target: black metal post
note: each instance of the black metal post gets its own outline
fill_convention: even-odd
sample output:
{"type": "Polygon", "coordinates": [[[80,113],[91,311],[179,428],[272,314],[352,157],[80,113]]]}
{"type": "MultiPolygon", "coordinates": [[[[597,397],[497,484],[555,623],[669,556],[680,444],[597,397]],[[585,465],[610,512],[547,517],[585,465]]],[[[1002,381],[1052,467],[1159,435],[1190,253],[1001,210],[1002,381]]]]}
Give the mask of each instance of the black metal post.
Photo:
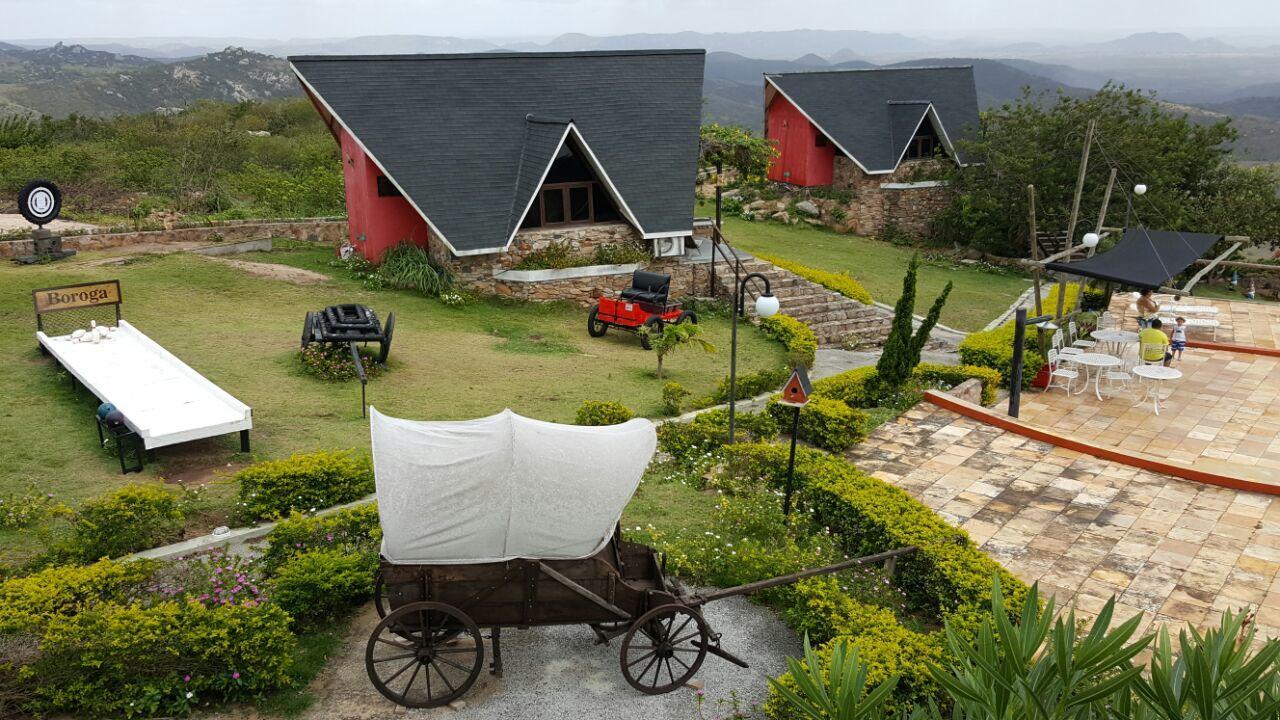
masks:
{"type": "Polygon", "coordinates": [[[722,168],[721,164],[717,163],[716,168],[716,211],[715,220],[717,228],[721,227],[722,217],[722,195],[721,178],[722,168]]]}
{"type": "Polygon", "coordinates": [[[367,405],[366,398],[366,392],[367,376],[355,341],[349,343],[350,350],[357,375],[361,383],[361,418],[366,417],[366,409],[367,405]]]}
{"type": "Polygon", "coordinates": [[[794,409],[793,423],[791,433],[790,452],[784,493],[783,508],[784,519],[789,516],[793,491],[794,470],[798,433],[800,422],[801,407],[797,405],[794,409]]]}
{"type": "Polygon", "coordinates": [[[731,326],[731,364],[730,373],[728,443],[733,444],[735,437],[736,383],[737,327],[739,314],[745,313],[745,296],[746,284],[753,279],[760,279],[764,284],[764,294],[770,294],[771,290],[768,278],[762,274],[753,272],[739,279],[739,270],[738,263],[734,263],[735,283],[733,316],[731,326]]]}
{"type": "Polygon", "coordinates": [[[249,430],[240,430],[240,444],[242,453],[250,453],[250,437],[249,430]]]}
{"type": "Polygon", "coordinates": [[[1027,311],[1023,306],[1016,309],[1015,320],[1015,328],[1008,411],[1009,416],[1017,418],[1020,410],[1020,397],[1023,373],[1023,350],[1025,342],[1025,328],[1027,316],[1027,311]]]}

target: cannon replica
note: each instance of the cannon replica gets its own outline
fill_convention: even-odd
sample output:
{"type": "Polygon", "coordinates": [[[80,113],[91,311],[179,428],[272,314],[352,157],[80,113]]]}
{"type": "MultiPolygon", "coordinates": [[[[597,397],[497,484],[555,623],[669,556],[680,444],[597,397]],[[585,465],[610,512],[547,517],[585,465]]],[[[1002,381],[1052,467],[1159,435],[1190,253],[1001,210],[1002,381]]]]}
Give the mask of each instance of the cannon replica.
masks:
{"type": "Polygon", "coordinates": [[[374,311],[359,304],[341,304],[327,307],[319,312],[306,312],[301,341],[303,350],[312,343],[349,343],[354,348],[356,344],[379,343],[378,363],[385,363],[389,354],[395,323],[395,314],[390,312],[384,328],[374,311]]]}
{"type": "Polygon", "coordinates": [[[387,417],[371,409],[372,442],[380,521],[383,533],[376,603],[381,618],[366,644],[366,666],[371,682],[386,698],[412,709],[446,705],[466,693],[486,668],[485,627],[492,650],[489,673],[502,675],[501,629],[585,623],[599,645],[621,637],[620,668],[627,682],[642,693],[659,694],[678,689],[694,677],[709,653],[744,668],[748,664],[723,647],[701,610],[707,603],[869,563],[885,563],[890,573],[896,558],[915,549],[903,548],[745,585],[700,594],[687,591],[665,572],[664,558],[646,545],[622,540],[618,521],[656,450],[655,426],[644,418],[604,427],[567,426],[527,419],[508,411],[475,421],[417,422],[387,417]]]}

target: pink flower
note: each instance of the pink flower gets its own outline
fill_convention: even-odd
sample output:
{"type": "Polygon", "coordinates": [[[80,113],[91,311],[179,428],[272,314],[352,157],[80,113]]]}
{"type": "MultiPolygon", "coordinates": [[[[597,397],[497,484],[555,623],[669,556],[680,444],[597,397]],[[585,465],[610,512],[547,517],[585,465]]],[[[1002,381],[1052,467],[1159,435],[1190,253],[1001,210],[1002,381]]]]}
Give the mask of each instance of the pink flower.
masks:
{"type": "Polygon", "coordinates": [[[192,681],[191,680],[191,676],[186,674],[183,678],[184,683],[192,681]]]}
{"type": "Polygon", "coordinates": [[[240,674],[237,672],[233,672],[232,674],[232,678],[237,680],[240,678],[240,674]]]}

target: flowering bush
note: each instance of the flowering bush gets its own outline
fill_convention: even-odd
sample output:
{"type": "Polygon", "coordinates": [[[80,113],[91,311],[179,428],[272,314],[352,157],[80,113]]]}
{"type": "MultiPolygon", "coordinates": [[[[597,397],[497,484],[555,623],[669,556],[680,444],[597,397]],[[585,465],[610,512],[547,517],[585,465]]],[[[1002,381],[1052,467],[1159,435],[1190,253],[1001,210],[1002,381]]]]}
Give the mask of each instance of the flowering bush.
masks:
{"type": "Polygon", "coordinates": [[[185,599],[210,606],[225,605],[246,605],[251,607],[266,601],[266,597],[257,578],[257,569],[244,558],[217,549],[185,558],[160,570],[144,589],[147,595],[139,599],[146,604],[171,599],[185,599]]]}
{"type": "MultiPolygon", "coordinates": [[[[708,464],[712,459],[714,451],[728,441],[728,410],[724,407],[697,414],[690,422],[666,422],[657,429],[659,448],[670,456],[680,467],[693,468],[708,464]]],[[[766,413],[738,412],[735,416],[735,440],[771,442],[779,433],[777,423],[766,413]]]]}
{"type": "Polygon", "coordinates": [[[267,537],[267,543],[254,564],[270,577],[290,558],[313,549],[339,549],[350,552],[378,552],[382,536],[376,502],[344,509],[322,516],[311,517],[295,514],[279,522],[267,537]]]}
{"type": "Polygon", "coordinates": [[[19,632],[37,632],[54,617],[72,615],[99,603],[117,601],[122,602],[141,594],[159,568],[159,563],[147,560],[124,562],[102,560],[89,565],[82,566],[72,565],[50,567],[30,575],[9,579],[0,584],[0,635],[19,632]]]}
{"type": "Polygon", "coordinates": [[[250,520],[285,516],[295,511],[305,512],[353,501],[373,492],[374,486],[372,464],[368,455],[349,452],[321,451],[308,454],[295,454],[286,459],[261,462],[242,469],[233,477],[239,486],[238,496],[241,513],[250,520]]]}
{"type": "Polygon", "coordinates": [[[169,600],[149,606],[105,603],[69,616],[55,616],[41,635],[40,656],[22,675],[33,685],[33,710],[71,714],[80,717],[127,718],[185,714],[197,706],[248,699],[289,685],[288,671],[296,641],[289,629],[289,615],[273,604],[233,604],[209,606],[198,602],[169,600]]]}
{"type": "Polygon", "coordinates": [[[782,343],[788,354],[788,360],[792,365],[800,364],[811,368],[815,360],[818,343],[816,335],[805,323],[783,313],[760,319],[760,327],[766,334],[782,343]]]}
{"type": "Polygon", "coordinates": [[[372,596],[378,563],[377,551],[347,552],[337,549],[317,549],[302,552],[285,561],[278,569],[271,585],[273,601],[288,612],[299,625],[335,617],[372,596]]]}
{"type": "Polygon", "coordinates": [[[71,511],[68,507],[54,499],[54,494],[40,492],[33,483],[23,494],[11,493],[0,495],[0,530],[25,528],[52,518],[69,515],[71,511]]]}
{"type": "MultiPolygon", "coordinates": [[[[345,344],[323,343],[311,343],[300,351],[299,356],[301,366],[305,373],[329,382],[345,382],[358,377],[349,346],[345,344]]],[[[358,347],[367,378],[379,377],[385,370],[385,365],[376,361],[377,357],[370,348],[358,347]]]]}

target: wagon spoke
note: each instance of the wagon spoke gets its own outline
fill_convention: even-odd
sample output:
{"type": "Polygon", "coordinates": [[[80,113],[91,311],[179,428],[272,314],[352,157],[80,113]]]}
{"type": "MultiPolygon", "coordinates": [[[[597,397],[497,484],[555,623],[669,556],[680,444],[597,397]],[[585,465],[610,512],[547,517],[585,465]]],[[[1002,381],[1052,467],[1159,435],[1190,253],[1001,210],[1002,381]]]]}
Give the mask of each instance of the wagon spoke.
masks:
{"type": "Polygon", "coordinates": [[[455,668],[465,673],[470,672],[470,668],[466,667],[447,659],[438,656],[433,659],[455,668]]]}
{"type": "Polygon", "coordinates": [[[373,659],[373,663],[381,663],[396,660],[410,658],[416,656],[416,652],[410,652],[404,654],[394,655],[373,659]]]}
{"type": "Polygon", "coordinates": [[[637,663],[655,654],[656,648],[651,648],[648,652],[630,661],[627,665],[628,668],[633,666],[637,663]]]}
{"type": "Polygon", "coordinates": [[[434,664],[434,660],[429,661],[427,673],[429,674],[431,669],[435,669],[437,673],[449,689],[450,693],[456,692],[456,690],[452,683],[450,683],[444,672],[434,664]]]}
{"type": "Polygon", "coordinates": [[[666,667],[670,683],[673,684],[675,683],[675,677],[672,670],[670,660],[669,658],[665,658],[664,663],[666,667]]]}
{"type": "Polygon", "coordinates": [[[692,648],[684,647],[686,648],[675,647],[677,648],[672,648],[672,652],[677,653],[681,652],[697,654],[702,651],[698,648],[692,648]]]}
{"type": "MultiPolygon", "coordinates": [[[[693,616],[689,614],[685,619],[683,623],[670,634],[672,635],[677,635],[693,620],[693,616]]],[[[672,641],[674,645],[677,641],[672,641]]]]}
{"type": "Polygon", "coordinates": [[[446,654],[474,654],[475,650],[475,646],[473,645],[469,648],[456,647],[452,648],[438,648],[433,651],[437,654],[435,655],[446,654]]]}
{"type": "Polygon", "coordinates": [[[399,670],[384,681],[384,684],[388,684],[394,680],[415,664],[417,664],[417,660],[416,658],[405,665],[399,670]]]}
{"type": "Polygon", "coordinates": [[[410,690],[415,681],[418,674],[423,664],[417,662],[414,671],[410,675],[408,682],[401,695],[407,698],[410,690]]]}
{"type": "Polygon", "coordinates": [[[672,655],[670,659],[675,661],[679,663],[684,667],[686,672],[689,672],[691,669],[689,665],[687,664],[676,655],[672,655]]]}
{"type": "Polygon", "coordinates": [[[413,645],[399,643],[380,636],[376,638],[377,642],[384,643],[400,649],[413,649],[413,645]]]}
{"type": "Polygon", "coordinates": [[[681,637],[677,639],[670,640],[671,645],[678,645],[682,643],[687,640],[697,637],[701,634],[700,630],[695,629],[695,630],[686,635],[681,637]]]}
{"type": "Polygon", "coordinates": [[[657,662],[659,658],[656,654],[653,657],[640,673],[638,676],[641,680],[646,676],[650,668],[654,666],[657,662]]]}

